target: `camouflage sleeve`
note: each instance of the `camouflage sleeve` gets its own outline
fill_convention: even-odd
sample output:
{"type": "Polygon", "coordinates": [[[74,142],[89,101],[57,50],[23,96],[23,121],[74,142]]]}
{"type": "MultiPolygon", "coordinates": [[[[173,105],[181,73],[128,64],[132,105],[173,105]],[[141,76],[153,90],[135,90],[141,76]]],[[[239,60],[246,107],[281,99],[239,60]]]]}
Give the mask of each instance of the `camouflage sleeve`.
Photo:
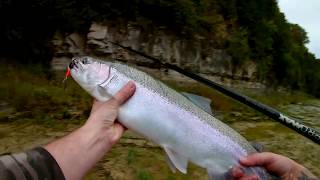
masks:
{"type": "Polygon", "coordinates": [[[38,147],[27,151],[23,153],[15,154],[8,154],[0,156],[0,179],[7,180],[38,180],[44,179],[49,180],[63,180],[65,179],[61,169],[55,160],[51,155],[51,154],[41,147],[38,147]]]}

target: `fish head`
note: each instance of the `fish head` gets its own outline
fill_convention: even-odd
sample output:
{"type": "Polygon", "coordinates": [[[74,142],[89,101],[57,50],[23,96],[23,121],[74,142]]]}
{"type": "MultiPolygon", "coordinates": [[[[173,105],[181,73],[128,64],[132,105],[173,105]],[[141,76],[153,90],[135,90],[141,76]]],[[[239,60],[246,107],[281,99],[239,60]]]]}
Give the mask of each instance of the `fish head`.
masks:
{"type": "Polygon", "coordinates": [[[82,56],[80,57],[74,57],[69,65],[69,67],[71,75],[76,82],[90,94],[98,100],[100,101],[104,101],[108,100],[111,96],[105,91],[101,91],[101,84],[103,84],[109,80],[110,79],[111,71],[111,62],[103,62],[99,61],[87,56],[82,56]]]}

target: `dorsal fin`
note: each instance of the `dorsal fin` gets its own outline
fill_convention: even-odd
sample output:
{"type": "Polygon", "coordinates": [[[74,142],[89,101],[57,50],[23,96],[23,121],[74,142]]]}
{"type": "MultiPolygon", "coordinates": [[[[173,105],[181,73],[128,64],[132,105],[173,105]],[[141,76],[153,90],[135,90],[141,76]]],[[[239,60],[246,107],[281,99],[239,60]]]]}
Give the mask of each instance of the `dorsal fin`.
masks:
{"type": "Polygon", "coordinates": [[[211,104],[211,100],[205,97],[190,93],[184,92],[180,93],[196,105],[208,113],[212,115],[213,115],[213,112],[212,112],[210,104],[211,104]]]}

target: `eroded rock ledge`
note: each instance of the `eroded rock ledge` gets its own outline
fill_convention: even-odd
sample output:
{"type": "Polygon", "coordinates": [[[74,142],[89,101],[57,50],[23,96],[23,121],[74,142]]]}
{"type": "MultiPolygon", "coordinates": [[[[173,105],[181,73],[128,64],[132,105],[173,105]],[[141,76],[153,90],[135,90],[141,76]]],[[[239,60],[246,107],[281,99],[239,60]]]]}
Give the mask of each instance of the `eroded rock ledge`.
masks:
{"type": "Polygon", "coordinates": [[[217,49],[210,46],[210,40],[200,36],[196,36],[191,38],[181,37],[178,36],[164,27],[160,27],[149,29],[144,28],[144,27],[133,22],[124,23],[106,22],[104,23],[92,23],[88,34],[82,34],[78,33],[66,34],[56,33],[52,41],[54,49],[55,55],[52,61],[53,68],[59,70],[65,69],[71,58],[76,55],[91,55],[103,58],[112,58],[121,59],[127,62],[140,66],[145,70],[162,78],[172,78],[183,81],[189,80],[188,79],[176,73],[158,67],[150,61],[138,55],[130,53],[125,50],[110,43],[109,41],[115,42],[158,58],[162,60],[179,66],[226,85],[241,85],[252,88],[262,88],[265,86],[257,82],[256,74],[257,70],[256,64],[252,62],[248,62],[240,67],[233,67],[232,58],[222,49],[217,49]]]}

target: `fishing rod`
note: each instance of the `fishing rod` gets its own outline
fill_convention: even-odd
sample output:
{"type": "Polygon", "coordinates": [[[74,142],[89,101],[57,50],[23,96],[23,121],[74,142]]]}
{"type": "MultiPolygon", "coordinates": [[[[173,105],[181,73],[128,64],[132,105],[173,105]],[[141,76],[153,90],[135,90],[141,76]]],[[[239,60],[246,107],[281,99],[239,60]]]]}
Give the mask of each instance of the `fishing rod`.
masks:
{"type": "Polygon", "coordinates": [[[271,107],[257,101],[247,96],[241,94],[237,92],[232,89],[219,84],[202,77],[194,73],[190,72],[175,65],[166,62],[162,62],[161,60],[133,49],[129,47],[123,46],[117,43],[111,41],[107,41],[124,49],[149,59],[163,66],[178,72],[192,79],[202,83],[242,103],[258,111],[288,127],[307,138],[320,145],[320,132],[312,128],[307,126],[300,121],[289,117],[283,114],[277,110],[271,107]]]}

